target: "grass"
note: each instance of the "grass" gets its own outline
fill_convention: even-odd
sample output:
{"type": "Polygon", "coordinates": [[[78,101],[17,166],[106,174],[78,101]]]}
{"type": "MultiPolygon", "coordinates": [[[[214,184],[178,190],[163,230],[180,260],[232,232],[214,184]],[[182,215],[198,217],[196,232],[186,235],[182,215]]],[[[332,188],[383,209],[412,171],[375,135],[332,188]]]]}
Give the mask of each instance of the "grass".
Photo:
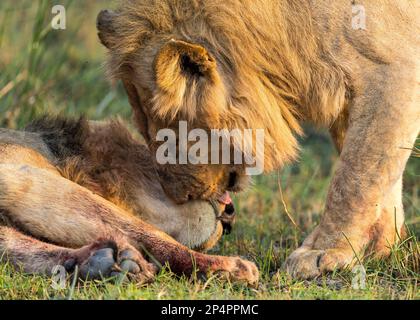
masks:
{"type": "MultiPolygon", "coordinates": [[[[366,270],[366,288],[362,290],[352,289],[353,274],[350,270],[338,272],[314,281],[293,281],[282,271],[278,271],[287,256],[304,238],[317,223],[322,212],[328,186],[337,155],[326,133],[307,126],[307,136],[302,141],[303,150],[299,162],[271,175],[256,177],[254,187],[234,198],[239,214],[237,223],[232,234],[225,237],[212,253],[227,255],[240,255],[256,262],[261,270],[261,281],[258,288],[254,289],[213,278],[205,282],[184,278],[176,278],[166,269],[161,271],[154,283],[144,287],[138,287],[134,284],[113,284],[108,281],[88,282],[73,286],[69,278],[65,289],[56,290],[51,287],[52,279],[25,275],[5,264],[0,264],[0,299],[419,299],[420,260],[419,255],[420,217],[419,159],[414,157],[410,160],[405,174],[404,201],[407,218],[406,222],[410,233],[408,240],[394,247],[391,256],[385,261],[368,260],[363,263],[366,270]],[[300,229],[295,228],[288,217],[287,211],[296,221],[300,229]],[[280,192],[279,183],[282,187],[282,198],[280,192]]],[[[102,66],[106,54],[96,39],[95,17],[99,9],[112,6],[112,1],[89,1],[82,4],[67,0],[61,2],[67,9],[67,30],[52,30],[50,26],[52,1],[23,1],[2,0],[0,7],[0,126],[19,128],[35,116],[47,112],[75,115],[84,114],[93,119],[100,119],[111,116],[130,117],[130,109],[125,95],[120,86],[111,87],[104,77],[102,66]]]]}

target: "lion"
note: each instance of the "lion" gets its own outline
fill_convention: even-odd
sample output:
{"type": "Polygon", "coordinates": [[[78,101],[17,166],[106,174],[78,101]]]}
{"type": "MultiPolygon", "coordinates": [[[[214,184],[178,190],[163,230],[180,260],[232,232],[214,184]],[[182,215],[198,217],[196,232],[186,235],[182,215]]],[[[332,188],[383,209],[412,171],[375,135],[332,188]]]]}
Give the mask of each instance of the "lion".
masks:
{"type": "MultiPolygon", "coordinates": [[[[339,0],[335,1],[267,0],[124,0],[115,11],[105,10],[99,14],[97,22],[99,39],[108,50],[108,72],[111,80],[123,82],[133,110],[135,122],[154,155],[162,143],[156,137],[161,128],[176,129],[179,121],[188,121],[189,128],[212,129],[265,129],[265,151],[262,156],[266,173],[278,169],[297,158],[299,148],[297,139],[302,133],[301,122],[308,122],[328,128],[340,154],[336,170],[331,182],[322,219],[316,228],[286,261],[286,270],[295,278],[313,278],[330,271],[349,267],[369,254],[381,259],[388,255],[392,246],[403,236],[404,214],[402,202],[402,175],[420,127],[419,89],[420,73],[419,47],[420,5],[418,1],[396,0],[339,0]]],[[[228,191],[242,191],[251,179],[246,174],[246,165],[195,165],[190,163],[173,165],[156,163],[159,179],[166,194],[180,205],[194,199],[207,200],[228,191]]]]}
{"type": "Polygon", "coordinates": [[[220,273],[234,281],[239,281],[254,285],[258,282],[258,270],[254,263],[235,257],[212,256],[203,253],[215,245],[223,233],[229,233],[235,219],[235,211],[231,198],[226,194],[214,201],[194,200],[181,205],[177,204],[164,193],[156,173],[151,154],[140,137],[133,136],[121,120],[98,122],[58,117],[44,117],[34,121],[21,131],[0,129],[0,261],[7,261],[24,272],[32,274],[52,275],[57,266],[61,266],[69,273],[76,273],[80,279],[127,278],[138,283],[152,282],[158,269],[167,264],[174,273],[181,275],[220,273]]]}

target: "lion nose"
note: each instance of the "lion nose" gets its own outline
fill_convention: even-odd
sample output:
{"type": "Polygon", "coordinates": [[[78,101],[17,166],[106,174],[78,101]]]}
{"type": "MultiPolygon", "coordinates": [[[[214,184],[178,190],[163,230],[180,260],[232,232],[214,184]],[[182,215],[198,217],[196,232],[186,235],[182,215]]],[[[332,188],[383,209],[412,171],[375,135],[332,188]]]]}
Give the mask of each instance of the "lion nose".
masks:
{"type": "Polygon", "coordinates": [[[234,171],[232,172],[230,172],[229,175],[227,188],[228,190],[232,190],[236,188],[238,181],[238,174],[234,171]]]}
{"type": "Polygon", "coordinates": [[[222,223],[224,234],[230,234],[232,230],[233,226],[235,222],[235,215],[236,217],[235,209],[233,203],[230,203],[226,205],[225,209],[220,218],[220,219],[222,223]]]}

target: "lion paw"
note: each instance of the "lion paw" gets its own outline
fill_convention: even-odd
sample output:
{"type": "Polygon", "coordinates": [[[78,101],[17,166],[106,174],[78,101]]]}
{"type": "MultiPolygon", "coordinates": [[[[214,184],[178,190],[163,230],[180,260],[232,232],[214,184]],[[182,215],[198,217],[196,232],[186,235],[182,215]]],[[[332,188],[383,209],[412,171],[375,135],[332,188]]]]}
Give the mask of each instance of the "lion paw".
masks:
{"type": "Polygon", "coordinates": [[[72,270],[78,264],[80,279],[91,280],[113,277],[118,280],[122,280],[127,277],[132,280],[138,283],[146,283],[152,280],[156,272],[156,267],[152,264],[146,261],[140,252],[130,245],[130,244],[113,240],[100,240],[91,245],[82,248],[75,251],[71,258],[66,260],[64,265],[67,270],[72,270]]]}
{"type": "Polygon", "coordinates": [[[293,278],[306,280],[315,278],[325,273],[333,271],[337,269],[343,269],[351,265],[354,260],[354,255],[352,251],[350,251],[339,249],[315,250],[301,247],[294,251],[287,259],[285,265],[286,270],[293,278]]]}
{"type": "Polygon", "coordinates": [[[225,274],[231,280],[237,282],[244,282],[252,286],[257,286],[259,279],[259,271],[255,263],[236,257],[232,257],[234,258],[229,258],[226,268],[221,273],[225,274]]]}

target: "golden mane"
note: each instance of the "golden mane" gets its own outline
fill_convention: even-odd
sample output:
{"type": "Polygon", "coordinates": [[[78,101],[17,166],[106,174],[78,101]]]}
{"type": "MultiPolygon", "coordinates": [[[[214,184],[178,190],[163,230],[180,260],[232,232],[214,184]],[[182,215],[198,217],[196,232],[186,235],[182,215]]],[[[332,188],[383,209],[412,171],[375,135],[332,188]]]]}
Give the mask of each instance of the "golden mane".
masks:
{"type": "MultiPolygon", "coordinates": [[[[212,91],[211,102],[222,101],[225,105],[216,112],[207,113],[205,121],[217,124],[220,128],[265,129],[265,170],[271,171],[296,157],[298,147],[295,135],[303,134],[298,120],[312,120],[317,123],[330,125],[344,106],[348,89],[348,73],[337,63],[332,55],[320,43],[314,30],[310,5],[305,2],[294,0],[273,1],[231,0],[124,0],[116,12],[112,23],[113,35],[102,40],[110,50],[108,65],[109,75],[114,79],[124,78],[124,65],[135,64],[137,56],[146,50],[153,53],[155,59],[166,40],[175,39],[201,45],[214,57],[221,80],[218,91],[212,91]]],[[[172,119],[175,115],[170,107],[172,96],[160,100],[159,95],[155,94],[155,100],[161,113],[171,113],[172,119]]],[[[177,112],[184,112],[190,119],[194,119],[197,106],[192,107],[193,103],[185,103],[177,112]]],[[[193,90],[193,86],[187,87],[183,90],[193,90]]],[[[192,94],[183,91],[184,97],[192,94]]]]}

